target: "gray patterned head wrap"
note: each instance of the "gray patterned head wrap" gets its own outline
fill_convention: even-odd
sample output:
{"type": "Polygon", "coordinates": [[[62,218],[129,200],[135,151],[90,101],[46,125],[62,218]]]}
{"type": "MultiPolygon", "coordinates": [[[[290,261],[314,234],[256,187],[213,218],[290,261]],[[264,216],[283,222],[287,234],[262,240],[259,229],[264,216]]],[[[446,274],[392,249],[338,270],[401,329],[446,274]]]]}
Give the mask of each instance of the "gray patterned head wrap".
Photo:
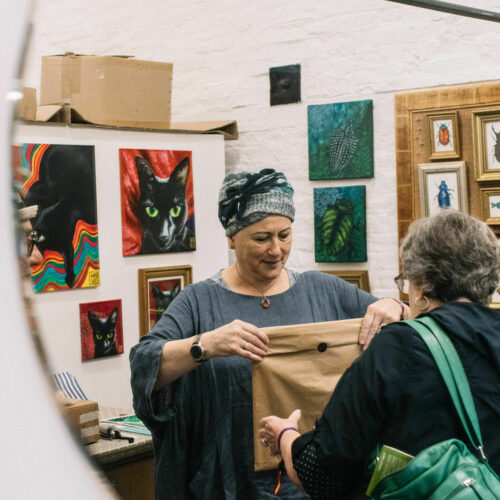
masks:
{"type": "Polygon", "coordinates": [[[265,218],[270,215],[281,215],[287,217],[293,222],[295,213],[293,201],[293,189],[287,180],[284,174],[273,169],[264,169],[254,175],[248,172],[232,173],[227,175],[222,184],[219,194],[219,218],[227,236],[233,235],[245,227],[265,218]]]}

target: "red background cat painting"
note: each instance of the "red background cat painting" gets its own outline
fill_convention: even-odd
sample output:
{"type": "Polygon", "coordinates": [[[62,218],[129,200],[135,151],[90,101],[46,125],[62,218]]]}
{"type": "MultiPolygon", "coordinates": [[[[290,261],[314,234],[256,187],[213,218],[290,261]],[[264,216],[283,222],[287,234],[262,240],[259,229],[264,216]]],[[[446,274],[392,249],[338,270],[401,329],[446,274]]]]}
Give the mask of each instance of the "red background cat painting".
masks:
{"type": "Polygon", "coordinates": [[[122,315],[122,303],[121,299],[112,300],[89,303],[83,303],[79,305],[80,313],[81,342],[82,350],[82,361],[122,354],[124,353],[123,338],[122,315]]]}
{"type": "Polygon", "coordinates": [[[119,149],[120,167],[122,224],[122,240],[123,256],[190,251],[196,250],[192,162],[192,151],[132,149],[119,149]]]}

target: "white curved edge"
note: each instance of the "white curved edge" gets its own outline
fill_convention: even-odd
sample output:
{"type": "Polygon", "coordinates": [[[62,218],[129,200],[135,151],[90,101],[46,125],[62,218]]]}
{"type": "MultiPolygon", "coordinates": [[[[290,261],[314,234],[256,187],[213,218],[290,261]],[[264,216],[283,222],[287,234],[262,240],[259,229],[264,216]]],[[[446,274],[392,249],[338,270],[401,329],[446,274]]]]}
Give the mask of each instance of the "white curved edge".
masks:
{"type": "Polygon", "coordinates": [[[19,85],[17,78],[23,57],[25,41],[32,6],[30,0],[0,1],[0,63],[0,259],[2,270],[0,281],[0,375],[1,393],[0,414],[0,447],[2,454],[0,473],[2,498],[21,499],[33,498],[42,499],[57,499],[61,498],[84,499],[116,498],[111,489],[70,434],[53,400],[50,387],[30,337],[21,289],[20,277],[16,258],[11,185],[11,135],[13,124],[13,101],[8,99],[9,93],[18,89],[19,85]]]}

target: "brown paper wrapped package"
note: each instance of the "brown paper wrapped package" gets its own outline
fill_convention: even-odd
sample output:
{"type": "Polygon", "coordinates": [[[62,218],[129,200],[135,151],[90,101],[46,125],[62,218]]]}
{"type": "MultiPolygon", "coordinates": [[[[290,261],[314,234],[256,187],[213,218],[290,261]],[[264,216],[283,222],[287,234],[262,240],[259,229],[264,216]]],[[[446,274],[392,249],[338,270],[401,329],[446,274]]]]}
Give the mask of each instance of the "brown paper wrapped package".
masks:
{"type": "Polygon", "coordinates": [[[299,432],[303,433],[311,430],[322,413],[338,381],[343,373],[362,352],[358,339],[362,319],[357,319],[276,327],[263,328],[270,340],[268,355],[261,362],[253,364],[252,374],[255,471],[277,469],[281,457],[271,457],[267,448],[262,445],[258,436],[258,426],[260,419],[266,416],[273,415],[285,418],[295,409],[301,409],[302,414],[299,424],[299,432]]]}

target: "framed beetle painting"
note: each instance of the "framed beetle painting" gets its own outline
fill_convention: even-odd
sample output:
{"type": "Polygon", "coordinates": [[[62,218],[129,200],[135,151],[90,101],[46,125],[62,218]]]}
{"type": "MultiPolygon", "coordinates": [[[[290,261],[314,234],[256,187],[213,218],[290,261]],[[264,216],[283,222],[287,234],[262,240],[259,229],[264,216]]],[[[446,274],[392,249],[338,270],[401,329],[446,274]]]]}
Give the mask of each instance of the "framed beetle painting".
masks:
{"type": "Polygon", "coordinates": [[[474,154],[476,169],[476,180],[481,181],[500,180],[500,110],[495,110],[481,111],[472,114],[473,126],[474,154]]]}
{"type": "Polygon", "coordinates": [[[428,159],[452,159],[460,157],[460,147],[458,125],[458,114],[455,110],[454,112],[434,114],[427,115],[427,121],[430,154],[428,159]]]}
{"type": "Polygon", "coordinates": [[[159,268],[139,269],[138,273],[139,287],[140,336],[144,336],[151,330],[174,299],[184,287],[192,283],[192,270],[191,266],[173,266],[159,268]]]}
{"type": "Polygon", "coordinates": [[[462,161],[456,162],[447,162],[420,164],[418,165],[420,198],[421,216],[427,216],[435,214],[441,209],[452,208],[467,213],[468,211],[466,171],[466,164],[462,161]]]}

